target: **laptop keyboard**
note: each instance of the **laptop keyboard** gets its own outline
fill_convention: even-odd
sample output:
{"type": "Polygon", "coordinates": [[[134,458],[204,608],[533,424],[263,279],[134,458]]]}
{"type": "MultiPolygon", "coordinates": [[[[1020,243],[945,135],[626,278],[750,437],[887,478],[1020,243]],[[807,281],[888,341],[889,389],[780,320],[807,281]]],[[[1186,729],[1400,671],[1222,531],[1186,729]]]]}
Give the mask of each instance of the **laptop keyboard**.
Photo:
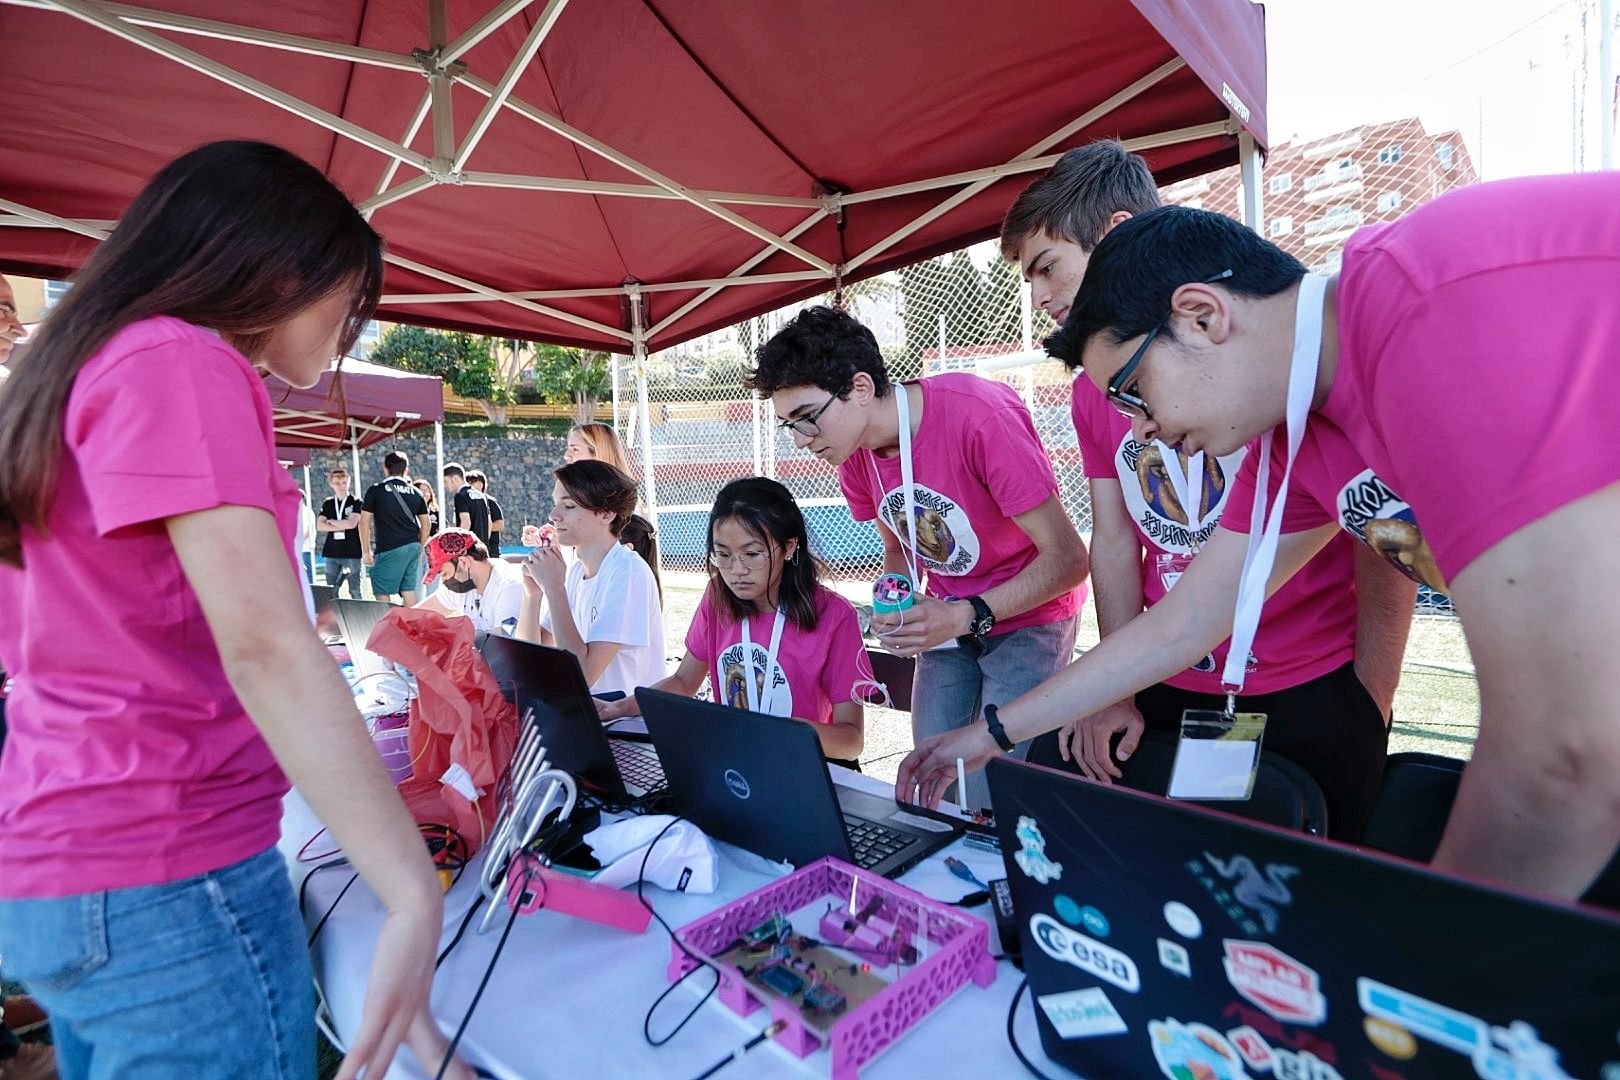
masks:
{"type": "Polygon", "coordinates": [[[626,786],[637,788],[647,792],[655,791],[665,786],[666,782],[664,771],[655,753],[649,750],[642,744],[629,743],[623,740],[609,739],[609,744],[617,767],[626,786]]]}
{"type": "Polygon", "coordinates": [[[909,845],[912,839],[911,835],[869,820],[846,814],[844,820],[852,855],[856,865],[863,869],[869,869],[909,845]]]}

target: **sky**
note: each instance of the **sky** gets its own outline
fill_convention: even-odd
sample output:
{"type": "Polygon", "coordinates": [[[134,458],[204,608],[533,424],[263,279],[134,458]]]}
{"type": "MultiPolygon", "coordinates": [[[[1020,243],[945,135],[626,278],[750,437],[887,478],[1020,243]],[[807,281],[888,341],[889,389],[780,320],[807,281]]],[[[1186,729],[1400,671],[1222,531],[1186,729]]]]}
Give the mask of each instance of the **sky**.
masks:
{"type": "Polygon", "coordinates": [[[1459,129],[1485,179],[1599,167],[1598,0],[1297,0],[1272,0],[1265,4],[1267,21],[1269,124],[1272,143],[1312,138],[1368,123],[1419,115],[1431,133],[1459,129]],[[1581,22],[1583,8],[1588,18],[1584,43],[1581,22]],[[1585,142],[1572,136],[1578,126],[1585,142]]]}

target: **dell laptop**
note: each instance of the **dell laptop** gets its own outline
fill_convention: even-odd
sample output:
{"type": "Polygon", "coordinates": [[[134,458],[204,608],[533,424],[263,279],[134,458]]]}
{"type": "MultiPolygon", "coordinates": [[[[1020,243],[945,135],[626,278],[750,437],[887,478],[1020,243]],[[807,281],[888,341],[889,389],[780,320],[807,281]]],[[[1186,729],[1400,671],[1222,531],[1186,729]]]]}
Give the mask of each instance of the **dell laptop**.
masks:
{"type": "Polygon", "coordinates": [[[904,811],[893,799],[833,784],[813,725],[801,720],[766,715],[641,687],[635,694],[666,774],[675,809],[714,837],[772,859],[800,866],[831,855],[884,876],[898,876],[927,855],[953,841],[961,829],[904,811]]]}
{"type": "Polygon", "coordinates": [[[1084,1077],[1168,1077],[1189,1080],[1477,1077],[1529,1079],[1620,1076],[1620,921],[1604,913],[1445,876],[1416,864],[1000,757],[988,764],[988,775],[1037,1023],[1046,1055],[1084,1077]]]}
{"type": "Polygon", "coordinates": [[[607,737],[577,658],[571,652],[489,633],[480,649],[498,684],[518,705],[523,722],[535,724],[551,762],[614,802],[625,802],[664,787],[664,777],[655,752],[648,745],[607,737]]]}

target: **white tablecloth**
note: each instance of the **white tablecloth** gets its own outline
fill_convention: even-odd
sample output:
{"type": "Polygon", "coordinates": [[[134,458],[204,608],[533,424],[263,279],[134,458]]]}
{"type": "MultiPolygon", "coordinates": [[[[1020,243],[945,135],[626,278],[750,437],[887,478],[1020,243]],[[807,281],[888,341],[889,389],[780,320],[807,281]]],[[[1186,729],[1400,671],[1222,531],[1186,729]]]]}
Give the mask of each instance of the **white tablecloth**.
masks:
{"type": "MultiPolygon", "coordinates": [[[[518,919],[458,1051],[465,1059],[504,1078],[575,1077],[690,1077],[731,1052],[770,1022],[764,1009],[741,1018],[712,997],[669,1044],[655,1049],[645,1042],[641,1028],[647,1009],[667,985],[670,939],[655,920],[641,936],[542,910],[518,919]]],[[[1005,1041],[1005,1012],[1022,975],[1004,959],[990,989],[967,985],[861,1071],[864,1078],[1016,1076],[1024,1072],[1005,1041]]],[[[336,907],[316,943],[313,959],[340,1040],[356,1031],[382,909],[364,882],[357,882],[336,907]]],[[[436,977],[431,1003],[448,1038],[460,1022],[494,951],[507,915],[503,908],[482,937],[471,928],[436,977]]],[[[720,844],[720,888],[708,896],[679,894],[648,885],[644,893],[660,915],[676,929],[772,880],[745,855],[720,844]]],[[[953,853],[986,882],[1005,875],[1001,857],[957,842],[902,875],[900,882],[925,895],[950,901],[975,889],[947,871],[942,859],[953,853]]],[[[729,1077],[828,1076],[831,1054],[825,1047],[803,1060],[768,1042],[720,1075],[729,1077]]],[[[298,885],[313,864],[298,864],[295,854],[321,825],[295,791],[287,798],[281,846],[298,885]]],[[[652,1031],[660,1037],[692,1007],[713,977],[700,971],[661,1004],[652,1031]]],[[[328,909],[353,872],[345,867],[326,870],[309,883],[305,914],[310,926],[328,909]]],[[[444,944],[478,897],[476,860],[446,898],[444,944]]],[[[1019,1045],[1043,1071],[1063,1075],[1041,1052],[1028,1000],[1020,1003],[1019,1045]]],[[[403,1048],[389,1077],[430,1077],[403,1048]]],[[[892,787],[840,770],[842,778],[891,795],[892,787]]],[[[987,905],[968,912],[988,919],[987,905]]],[[[991,950],[1000,953],[992,926],[991,950]]]]}

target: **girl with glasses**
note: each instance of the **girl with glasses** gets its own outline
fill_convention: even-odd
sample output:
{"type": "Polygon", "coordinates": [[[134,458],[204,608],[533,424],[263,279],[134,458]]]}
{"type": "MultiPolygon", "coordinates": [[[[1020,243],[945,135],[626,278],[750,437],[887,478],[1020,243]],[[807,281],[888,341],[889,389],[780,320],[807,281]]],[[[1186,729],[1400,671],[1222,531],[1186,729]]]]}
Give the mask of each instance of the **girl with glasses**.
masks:
{"type": "Polygon", "coordinates": [[[636,491],[634,480],[604,461],[581,460],[557,468],[550,521],[556,536],[537,545],[523,565],[525,596],[515,637],[568,650],[576,655],[593,694],[627,693],[663,677],[665,638],[657,570],[657,549],[650,530],[634,514],[636,491]],[[573,548],[576,559],[566,563],[558,546],[573,548]]]}
{"type": "MultiPolygon", "coordinates": [[[[805,519],[786,487],[771,479],[755,477],[735,480],[720,491],[709,518],[709,583],[686,637],[687,651],[675,673],[653,685],[657,689],[694,696],[708,678],[717,701],[753,711],[804,719],[814,723],[827,758],[854,769],[864,742],[864,713],[858,691],[873,680],[854,605],[819,582],[817,563],[809,551],[805,519]]],[[[634,697],[598,707],[605,720],[639,714],[634,697]]]]}

